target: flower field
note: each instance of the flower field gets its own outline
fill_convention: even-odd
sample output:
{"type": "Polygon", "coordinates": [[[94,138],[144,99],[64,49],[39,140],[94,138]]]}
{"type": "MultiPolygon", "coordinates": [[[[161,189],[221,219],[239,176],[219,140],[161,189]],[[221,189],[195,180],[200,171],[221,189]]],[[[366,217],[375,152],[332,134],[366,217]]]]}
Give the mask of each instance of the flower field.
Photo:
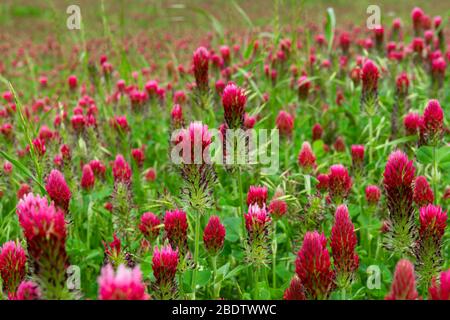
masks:
{"type": "Polygon", "coordinates": [[[373,25],[368,3],[350,4],[343,1],[261,1],[261,6],[243,1],[183,1],[167,3],[160,1],[138,1],[129,9],[125,1],[82,1],[78,7],[60,0],[38,4],[26,0],[0,4],[0,300],[351,300],[450,300],[450,233],[447,220],[450,200],[450,47],[449,8],[439,1],[407,2],[382,1],[379,7],[381,19],[373,25]]]}

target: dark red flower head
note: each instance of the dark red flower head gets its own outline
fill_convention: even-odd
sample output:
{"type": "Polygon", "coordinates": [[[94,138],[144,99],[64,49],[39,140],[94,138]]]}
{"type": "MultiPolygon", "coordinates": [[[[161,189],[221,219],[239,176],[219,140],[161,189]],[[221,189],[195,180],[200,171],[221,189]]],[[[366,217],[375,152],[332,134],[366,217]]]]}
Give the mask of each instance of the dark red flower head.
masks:
{"type": "Polygon", "coordinates": [[[350,218],[348,210],[344,204],[337,207],[335,214],[335,220],[331,232],[331,238],[330,238],[335,270],[341,274],[351,274],[358,268],[359,262],[359,258],[355,251],[357,243],[357,239],[353,224],[350,218]]]}
{"type": "Polygon", "coordinates": [[[25,267],[26,261],[26,255],[24,250],[21,245],[13,241],[10,241],[3,244],[0,248],[0,277],[2,278],[3,288],[7,294],[14,294],[20,283],[23,279],[26,271],[25,267]]]}
{"type": "Polygon", "coordinates": [[[261,207],[265,207],[267,199],[268,195],[268,191],[267,187],[263,186],[250,186],[247,196],[247,205],[249,206],[255,204],[256,204],[261,207]]]}
{"type": "Polygon", "coordinates": [[[349,175],[347,170],[344,166],[340,164],[330,166],[330,173],[328,174],[329,180],[329,188],[330,196],[334,199],[339,201],[347,197],[351,189],[352,185],[352,180],[349,175]]]}
{"type": "Polygon", "coordinates": [[[141,148],[134,148],[136,149],[132,149],[131,152],[132,157],[136,163],[139,167],[142,167],[143,164],[145,159],[145,155],[143,149],[141,148]]]}
{"type": "Polygon", "coordinates": [[[390,293],[384,298],[387,300],[418,300],[418,294],[416,288],[416,284],[414,268],[413,264],[406,259],[402,259],[397,263],[391,288],[390,293]]]}
{"type": "Polygon", "coordinates": [[[305,291],[300,279],[295,275],[294,276],[291,281],[289,286],[285,291],[283,297],[284,300],[306,300],[305,291]]]}
{"type": "Polygon", "coordinates": [[[365,192],[367,202],[371,205],[376,205],[378,202],[381,196],[381,191],[379,187],[375,185],[370,185],[366,187],[365,192]]]}
{"type": "Polygon", "coordinates": [[[181,210],[176,209],[171,211],[166,211],[164,218],[164,228],[166,236],[172,246],[179,249],[179,250],[183,250],[187,242],[187,232],[188,226],[187,221],[187,217],[185,212],[181,210]]]}
{"type": "Polygon", "coordinates": [[[298,162],[301,168],[303,168],[305,171],[310,172],[311,170],[316,168],[316,157],[312,150],[311,146],[308,142],[304,142],[298,156],[298,162]]]}
{"type": "Polygon", "coordinates": [[[363,88],[363,94],[367,93],[369,94],[376,93],[377,91],[378,86],[379,72],[378,68],[374,63],[374,62],[368,59],[367,59],[363,66],[362,70],[361,77],[363,88]]]}
{"type": "Polygon", "coordinates": [[[450,269],[442,272],[441,271],[440,276],[438,281],[435,277],[432,281],[432,284],[429,289],[429,298],[433,300],[446,300],[446,301],[450,300],[450,269]]]}
{"type": "Polygon", "coordinates": [[[229,128],[233,129],[237,128],[241,128],[244,122],[245,107],[247,98],[243,89],[238,87],[233,83],[229,83],[223,91],[222,96],[222,103],[224,110],[224,115],[225,121],[229,128]]]}
{"type": "Polygon", "coordinates": [[[66,212],[68,211],[69,203],[71,199],[71,192],[67,184],[63,175],[59,170],[53,169],[48,176],[45,188],[48,194],[57,206],[61,208],[66,212]]]}
{"type": "Polygon", "coordinates": [[[297,82],[298,94],[300,100],[306,100],[308,96],[310,88],[311,88],[311,83],[307,76],[301,76],[298,80],[297,82]]]}
{"type": "Polygon", "coordinates": [[[304,287],[308,298],[317,299],[326,299],[333,285],[334,274],[331,268],[329,253],[326,247],[327,240],[324,235],[315,231],[313,232],[307,232],[304,237],[303,243],[299,251],[295,262],[296,268],[296,273],[304,287]]]}
{"type": "Polygon", "coordinates": [[[150,212],[145,212],[141,217],[139,227],[139,229],[147,240],[151,242],[153,242],[158,236],[160,232],[160,228],[161,222],[160,220],[154,213],[150,212]]]}
{"type": "Polygon", "coordinates": [[[402,97],[404,97],[408,94],[409,84],[409,79],[407,73],[403,72],[401,73],[400,73],[396,79],[397,94],[402,97]]]}
{"type": "Polygon", "coordinates": [[[364,145],[353,145],[351,146],[351,150],[352,162],[354,167],[362,167],[364,162],[364,153],[365,149],[364,145]]]}
{"type": "Polygon", "coordinates": [[[211,216],[204,230],[203,239],[204,244],[206,249],[210,254],[214,255],[218,253],[223,247],[225,238],[226,231],[218,216],[211,216]]]}
{"type": "Polygon", "coordinates": [[[209,57],[210,55],[207,49],[203,47],[198,47],[195,51],[193,55],[193,62],[194,74],[196,82],[197,88],[202,91],[206,91],[208,88],[208,79],[209,57]]]}
{"type": "Polygon", "coordinates": [[[312,140],[314,141],[319,140],[321,139],[323,134],[323,130],[322,126],[318,123],[316,123],[312,128],[312,140]]]}
{"type": "Polygon", "coordinates": [[[169,245],[162,247],[160,250],[156,245],[154,248],[152,262],[152,267],[155,278],[158,285],[169,285],[174,282],[179,260],[179,254],[178,249],[174,251],[170,245],[169,245]]]}
{"type": "Polygon", "coordinates": [[[114,179],[114,180],[117,184],[118,182],[129,183],[131,180],[131,169],[129,165],[121,154],[120,154],[116,156],[116,158],[113,163],[112,168],[114,179]]]}
{"type": "Polygon", "coordinates": [[[428,182],[424,176],[419,176],[415,179],[414,184],[414,190],[413,199],[415,203],[416,203],[418,207],[422,207],[429,204],[432,204],[434,200],[434,195],[432,190],[428,182]]]}
{"type": "Polygon", "coordinates": [[[272,216],[276,218],[280,218],[286,214],[288,207],[285,201],[276,198],[272,200],[271,201],[268,207],[268,211],[272,216]]]}
{"type": "Polygon", "coordinates": [[[423,134],[426,140],[430,144],[432,144],[439,141],[443,133],[443,124],[444,114],[442,108],[437,100],[430,100],[427,106],[424,111],[423,118],[423,126],[421,129],[421,134],[423,134]]]}
{"type": "Polygon", "coordinates": [[[294,126],[294,118],[292,115],[285,111],[281,110],[278,115],[276,119],[276,124],[281,136],[291,137],[294,126]]]}
{"type": "Polygon", "coordinates": [[[420,115],[416,113],[413,112],[409,112],[405,117],[403,122],[405,129],[407,135],[416,135],[420,127],[421,119],[420,115]]]}
{"type": "Polygon", "coordinates": [[[317,177],[318,183],[316,187],[319,191],[324,192],[328,190],[329,186],[329,175],[325,174],[319,174],[317,177]]]}
{"type": "Polygon", "coordinates": [[[81,181],[81,187],[85,190],[90,190],[94,187],[95,181],[95,176],[93,171],[90,165],[88,164],[87,164],[83,166],[81,181]]]}
{"type": "Polygon", "coordinates": [[[413,183],[415,172],[415,168],[413,164],[403,152],[398,150],[390,154],[385,169],[383,182],[386,194],[390,215],[398,217],[410,217],[412,213],[413,189],[413,183]]]}
{"type": "Polygon", "coordinates": [[[440,241],[444,235],[447,222],[447,212],[443,211],[441,207],[430,204],[421,208],[420,209],[420,218],[419,216],[420,224],[420,228],[419,232],[421,239],[429,237],[437,241],[440,241]]]}

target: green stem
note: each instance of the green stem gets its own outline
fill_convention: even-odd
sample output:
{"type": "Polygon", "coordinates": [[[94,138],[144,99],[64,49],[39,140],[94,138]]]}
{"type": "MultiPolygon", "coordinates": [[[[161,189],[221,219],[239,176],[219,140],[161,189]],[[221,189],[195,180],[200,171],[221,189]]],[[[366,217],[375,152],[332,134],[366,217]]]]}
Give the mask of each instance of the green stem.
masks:
{"type": "Polygon", "coordinates": [[[193,298],[194,301],[196,298],[196,279],[198,263],[199,250],[199,246],[200,238],[199,240],[200,234],[200,216],[199,212],[196,213],[195,222],[195,234],[194,255],[194,266],[192,278],[193,298]]]}
{"type": "Polygon", "coordinates": [[[239,198],[239,214],[242,221],[243,227],[243,234],[245,234],[245,221],[243,213],[243,205],[244,201],[243,192],[243,187],[241,173],[241,168],[239,165],[237,174],[238,174],[239,198]]]}
{"type": "Polygon", "coordinates": [[[272,256],[272,283],[274,290],[276,287],[276,261],[277,249],[276,230],[276,221],[274,221],[273,226],[273,232],[272,247],[272,251],[273,255],[272,256]]]}
{"type": "Polygon", "coordinates": [[[217,272],[217,255],[215,255],[210,259],[212,260],[213,276],[213,294],[212,298],[214,299],[218,299],[219,297],[220,292],[220,288],[219,284],[216,284],[217,272]]]}
{"type": "Polygon", "coordinates": [[[438,166],[436,152],[436,146],[433,146],[433,163],[432,180],[434,197],[435,201],[434,201],[437,206],[438,197],[438,193],[437,195],[438,189],[438,185],[437,187],[438,182],[438,178],[437,180],[438,174],[438,166]]]}
{"type": "Polygon", "coordinates": [[[373,136],[373,128],[372,117],[373,116],[369,115],[369,160],[372,165],[373,159],[372,146],[373,140],[372,142],[373,136]]]}

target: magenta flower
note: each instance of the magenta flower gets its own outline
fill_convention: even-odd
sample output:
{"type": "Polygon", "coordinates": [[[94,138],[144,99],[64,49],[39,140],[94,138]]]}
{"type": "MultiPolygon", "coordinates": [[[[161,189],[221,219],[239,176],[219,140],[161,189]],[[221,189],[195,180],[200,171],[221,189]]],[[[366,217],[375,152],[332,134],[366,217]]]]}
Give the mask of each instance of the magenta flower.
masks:
{"type": "Polygon", "coordinates": [[[367,59],[363,66],[361,74],[362,88],[362,93],[363,101],[367,102],[368,101],[373,101],[377,96],[378,85],[379,73],[378,67],[374,64],[371,60],[367,59]]]}
{"type": "Polygon", "coordinates": [[[98,278],[99,290],[98,298],[101,300],[147,300],[151,297],[146,292],[146,287],[143,281],[141,272],[139,267],[137,267],[130,269],[121,264],[115,273],[112,266],[109,264],[102,268],[100,277],[98,278]]]}
{"type": "Polygon", "coordinates": [[[292,279],[289,286],[285,291],[283,297],[284,300],[306,300],[305,291],[300,279],[295,275],[292,279]]]}
{"type": "Polygon", "coordinates": [[[177,272],[179,257],[178,250],[173,250],[171,246],[169,245],[159,249],[155,246],[153,250],[152,267],[156,285],[160,290],[164,291],[171,288],[175,287],[175,276],[177,272]]]}
{"type": "Polygon", "coordinates": [[[279,131],[281,135],[289,138],[292,136],[292,132],[294,127],[294,118],[292,115],[285,111],[281,110],[278,115],[276,119],[276,124],[279,131]]]}
{"type": "Polygon", "coordinates": [[[64,212],[68,212],[69,203],[71,199],[71,192],[68,186],[62,173],[54,168],[50,173],[47,179],[45,187],[48,194],[57,206],[64,210],[64,212]]]}
{"type": "Polygon", "coordinates": [[[242,128],[244,121],[245,107],[247,98],[243,89],[238,87],[233,83],[229,83],[223,91],[222,96],[222,103],[224,110],[224,115],[225,121],[230,129],[242,128]]]}
{"type": "Polygon", "coordinates": [[[147,240],[151,242],[153,242],[158,236],[160,232],[160,228],[161,222],[160,220],[154,213],[150,212],[145,212],[141,217],[140,223],[139,225],[139,229],[147,240]]]}
{"type": "Polygon", "coordinates": [[[133,159],[136,163],[139,166],[137,167],[142,167],[143,164],[145,159],[145,155],[143,149],[141,148],[136,148],[131,150],[131,154],[133,159]]]}
{"type": "Polygon", "coordinates": [[[365,149],[364,145],[352,145],[351,148],[352,163],[353,167],[361,170],[364,164],[364,155],[365,149]]]}
{"type": "Polygon", "coordinates": [[[443,124],[444,114],[442,108],[437,100],[430,100],[427,106],[424,111],[423,118],[423,123],[420,129],[422,139],[428,144],[433,145],[437,144],[441,140],[443,133],[443,124]]]}
{"type": "Polygon", "coordinates": [[[196,82],[197,88],[201,91],[208,91],[208,79],[209,57],[210,55],[207,49],[203,47],[198,47],[195,51],[193,55],[193,62],[194,74],[196,82]]]}
{"type": "Polygon", "coordinates": [[[225,237],[226,231],[218,216],[211,216],[204,230],[203,239],[204,244],[206,249],[211,255],[215,255],[219,253],[219,251],[223,248],[225,237]]]}
{"type": "Polygon", "coordinates": [[[92,189],[94,187],[95,181],[95,176],[93,171],[90,165],[88,164],[87,164],[83,166],[81,181],[81,186],[84,190],[88,191],[92,189]]]}
{"type": "Polygon", "coordinates": [[[344,204],[337,207],[335,214],[335,220],[331,232],[331,237],[330,239],[335,269],[338,275],[346,277],[350,276],[355,272],[359,265],[359,258],[355,251],[357,243],[357,239],[353,224],[350,218],[348,210],[344,204]]]}
{"type": "Polygon", "coordinates": [[[175,104],[172,109],[171,112],[171,124],[174,129],[178,129],[182,127],[184,124],[184,120],[182,107],[178,104],[175,104]]]}
{"type": "Polygon", "coordinates": [[[249,206],[255,204],[256,204],[260,207],[264,207],[266,204],[267,199],[268,195],[268,191],[267,187],[263,186],[250,186],[247,196],[247,205],[249,206]]]}
{"type": "Polygon", "coordinates": [[[288,209],[288,207],[285,201],[284,200],[276,199],[276,198],[270,201],[268,208],[268,211],[271,216],[275,218],[280,218],[286,214],[288,209]]]}
{"type": "Polygon", "coordinates": [[[318,123],[316,123],[312,128],[312,140],[314,141],[319,140],[321,139],[323,134],[323,130],[322,126],[318,123]]]}
{"type": "Polygon", "coordinates": [[[416,284],[414,268],[413,264],[406,259],[402,259],[397,263],[394,275],[394,277],[389,294],[384,298],[387,300],[418,300],[418,294],[416,288],[416,284]]]}
{"type": "Polygon", "coordinates": [[[316,168],[316,157],[313,151],[309,142],[303,142],[302,147],[299,153],[298,158],[298,162],[301,168],[307,172],[307,173],[316,168]]]}
{"type": "Polygon", "coordinates": [[[446,300],[446,301],[450,300],[450,269],[448,270],[440,273],[439,281],[435,278],[433,278],[432,283],[428,291],[429,291],[429,298],[433,300],[446,300]]]}
{"type": "Polygon", "coordinates": [[[377,205],[381,197],[381,191],[379,187],[375,185],[370,185],[365,188],[366,201],[367,201],[369,205],[377,205]]]}
{"type": "Polygon", "coordinates": [[[188,226],[186,213],[181,210],[176,209],[172,211],[166,211],[164,218],[164,228],[166,237],[169,241],[171,245],[181,251],[184,250],[187,244],[187,232],[188,226]]]}
{"type": "Polygon", "coordinates": [[[22,281],[19,286],[16,295],[11,299],[18,300],[40,300],[42,296],[42,295],[41,291],[39,287],[35,282],[31,281],[22,281]]]}
{"type": "Polygon", "coordinates": [[[329,180],[329,188],[330,196],[338,203],[347,197],[351,189],[352,185],[352,180],[349,175],[347,169],[343,165],[338,164],[330,166],[330,173],[328,174],[329,180]]]}
{"type": "Polygon", "coordinates": [[[23,279],[25,275],[26,254],[24,250],[21,245],[13,241],[9,241],[4,244],[0,249],[0,277],[2,278],[3,288],[6,293],[14,295],[20,283],[23,279]]]}
{"type": "Polygon", "coordinates": [[[131,169],[129,165],[121,154],[120,154],[118,156],[117,154],[115,161],[113,162],[112,169],[115,183],[121,182],[127,184],[131,181],[131,169]]]}
{"type": "Polygon", "coordinates": [[[295,263],[296,267],[296,273],[304,287],[308,298],[315,299],[326,299],[333,288],[334,274],[331,268],[331,264],[328,250],[326,248],[327,240],[324,235],[315,231],[313,232],[308,232],[305,234],[302,246],[297,255],[295,263]]]}
{"type": "Polygon", "coordinates": [[[429,237],[436,241],[440,241],[445,233],[445,229],[447,224],[447,212],[443,211],[441,207],[429,204],[421,208],[420,209],[420,214],[419,218],[420,222],[420,227],[419,234],[422,239],[429,237]]]}
{"type": "Polygon", "coordinates": [[[413,199],[419,208],[433,203],[434,199],[434,195],[432,190],[428,182],[424,176],[417,176],[414,182],[414,188],[413,199]]]}

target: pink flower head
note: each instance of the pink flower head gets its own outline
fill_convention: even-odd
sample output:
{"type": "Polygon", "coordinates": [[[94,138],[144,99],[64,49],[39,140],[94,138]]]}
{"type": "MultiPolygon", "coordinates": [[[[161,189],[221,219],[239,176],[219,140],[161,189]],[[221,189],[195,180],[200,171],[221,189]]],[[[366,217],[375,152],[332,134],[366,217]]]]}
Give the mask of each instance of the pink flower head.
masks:
{"type": "Polygon", "coordinates": [[[289,113],[285,111],[281,110],[278,115],[276,119],[276,124],[279,131],[282,136],[290,137],[292,136],[292,132],[294,128],[294,117],[289,113]]]}
{"type": "Polygon", "coordinates": [[[305,288],[303,286],[300,279],[296,276],[294,276],[291,281],[289,286],[285,291],[283,297],[284,300],[306,300],[305,292],[305,288]]]}
{"type": "Polygon", "coordinates": [[[120,264],[116,273],[110,264],[109,264],[102,268],[100,277],[98,278],[99,290],[99,300],[147,300],[150,298],[146,292],[146,287],[143,281],[141,272],[139,267],[137,267],[130,269],[120,264]]]}
{"type": "Polygon", "coordinates": [[[254,127],[255,125],[257,120],[255,116],[251,116],[247,113],[245,113],[244,116],[244,128],[249,129],[255,128],[254,127]]]}
{"type": "Polygon", "coordinates": [[[267,201],[268,191],[267,187],[263,186],[250,186],[247,196],[247,205],[249,206],[255,204],[256,204],[261,207],[265,206],[267,201]]]}
{"type": "Polygon", "coordinates": [[[169,285],[174,282],[179,260],[179,254],[178,250],[173,250],[171,246],[167,245],[160,249],[155,246],[153,252],[152,265],[153,273],[156,279],[156,283],[161,286],[162,285],[169,285]]]}
{"type": "Polygon", "coordinates": [[[41,299],[42,296],[41,291],[39,287],[35,282],[31,281],[22,281],[19,286],[17,290],[17,292],[14,298],[16,300],[37,300],[41,299]]]}
{"type": "Polygon", "coordinates": [[[408,93],[409,86],[410,84],[409,79],[407,73],[403,72],[397,76],[396,81],[397,94],[402,97],[405,97],[408,93]]]}
{"type": "Polygon", "coordinates": [[[285,201],[283,200],[278,199],[274,198],[269,204],[268,209],[270,215],[276,218],[280,218],[286,214],[288,207],[285,201]]]}
{"type": "Polygon", "coordinates": [[[303,142],[302,147],[299,153],[298,158],[298,162],[301,168],[307,172],[310,172],[311,170],[316,168],[316,157],[313,151],[309,142],[303,142]]]}
{"type": "Polygon", "coordinates": [[[444,58],[442,57],[438,57],[434,59],[433,59],[431,63],[431,70],[432,72],[433,80],[440,82],[444,80],[447,64],[444,58]]]}
{"type": "Polygon", "coordinates": [[[249,206],[248,213],[244,215],[246,228],[249,233],[251,238],[254,239],[258,238],[263,235],[266,231],[269,223],[270,223],[271,219],[264,206],[262,209],[258,204],[254,204],[249,206]]]}
{"type": "Polygon", "coordinates": [[[204,125],[200,122],[192,122],[187,129],[182,129],[176,138],[175,144],[181,144],[183,153],[183,163],[188,164],[197,163],[201,164],[201,163],[209,161],[209,147],[212,142],[212,136],[208,129],[208,125],[204,125]]]}
{"type": "Polygon", "coordinates": [[[160,232],[160,228],[161,222],[160,220],[154,213],[150,212],[145,212],[141,217],[139,227],[139,229],[147,240],[151,242],[153,242],[158,236],[160,232]]]}
{"type": "Polygon", "coordinates": [[[94,174],[99,178],[104,177],[106,171],[106,167],[105,166],[100,160],[94,159],[89,162],[89,164],[94,174]]]}
{"type": "Polygon", "coordinates": [[[352,181],[350,177],[346,168],[343,165],[338,164],[330,166],[329,181],[329,189],[330,195],[333,199],[337,199],[339,201],[347,197],[351,189],[352,185],[352,181]]]}
{"type": "Polygon", "coordinates": [[[351,148],[351,153],[353,166],[356,167],[360,168],[363,166],[364,160],[364,153],[365,149],[364,145],[352,145],[351,148]]]}
{"type": "Polygon", "coordinates": [[[130,129],[128,122],[128,121],[125,115],[121,116],[117,116],[116,114],[112,120],[111,118],[111,123],[113,127],[121,132],[128,132],[130,129]]]}
{"type": "Polygon", "coordinates": [[[323,130],[322,126],[318,123],[316,123],[312,128],[312,140],[314,141],[319,140],[321,139],[323,134],[323,130]]]}
{"type": "Polygon", "coordinates": [[[367,201],[369,205],[376,205],[379,201],[381,197],[381,191],[379,187],[375,185],[370,185],[365,188],[366,201],[367,201]]]}
{"type": "Polygon", "coordinates": [[[450,300],[450,268],[449,270],[441,272],[440,275],[439,280],[439,284],[436,278],[433,278],[432,283],[432,284],[429,289],[429,298],[433,300],[446,300],[446,301],[450,300]]]}
{"type": "Polygon", "coordinates": [[[397,264],[395,269],[394,278],[392,283],[390,293],[384,298],[387,300],[418,300],[418,294],[416,288],[416,284],[414,268],[413,264],[405,259],[401,259],[397,264]]]}
{"type": "Polygon", "coordinates": [[[42,157],[46,152],[45,140],[38,138],[37,138],[32,141],[33,149],[37,156],[42,157]]]}
{"type": "Polygon", "coordinates": [[[85,117],[81,114],[76,114],[72,116],[71,121],[72,127],[75,132],[78,133],[82,132],[86,124],[86,122],[85,117]]]}
{"type": "Polygon", "coordinates": [[[25,275],[26,254],[24,250],[21,245],[13,241],[9,241],[4,244],[0,248],[0,277],[2,278],[4,290],[8,293],[14,294],[18,286],[23,279],[25,275]]]}
{"type": "Polygon", "coordinates": [[[434,195],[432,190],[425,176],[419,176],[415,179],[414,184],[414,190],[413,199],[415,203],[416,203],[418,207],[422,207],[429,204],[432,204],[434,200],[434,195]]]}
{"type": "Polygon", "coordinates": [[[224,110],[224,117],[227,124],[229,128],[233,129],[242,127],[244,121],[245,107],[247,99],[245,92],[242,88],[240,88],[233,83],[229,83],[223,91],[222,96],[222,103],[224,110]]]}
{"type": "Polygon", "coordinates": [[[340,35],[339,40],[339,44],[344,54],[347,54],[350,46],[351,41],[350,36],[348,32],[342,32],[340,35]]]}
{"type": "Polygon", "coordinates": [[[69,76],[67,81],[68,81],[69,88],[72,90],[76,89],[76,88],[78,84],[78,80],[76,76],[75,75],[71,75],[69,76]]]}
{"type": "Polygon", "coordinates": [[[444,114],[442,108],[437,100],[430,100],[427,106],[424,111],[423,118],[423,128],[421,128],[421,134],[423,134],[426,140],[431,144],[436,141],[440,139],[443,133],[443,124],[444,114]]]}
{"type": "Polygon", "coordinates": [[[425,15],[422,9],[418,7],[414,7],[411,13],[411,18],[413,23],[414,29],[417,33],[420,30],[422,22],[423,16],[425,15]]]}
{"type": "Polygon", "coordinates": [[[108,243],[104,241],[102,241],[103,243],[105,255],[113,260],[117,261],[121,256],[121,248],[122,246],[121,241],[117,236],[115,232],[113,235],[113,241],[112,241],[108,243]]]}
{"type": "Polygon", "coordinates": [[[17,192],[17,198],[18,200],[23,199],[21,198],[31,192],[31,187],[26,183],[22,183],[20,186],[18,191],[17,192]]]}
{"type": "Polygon", "coordinates": [[[403,152],[398,150],[390,154],[385,169],[383,182],[386,194],[390,215],[398,217],[410,217],[412,213],[413,189],[413,183],[415,172],[415,168],[413,164],[403,152]]]}
{"type": "Polygon", "coordinates": [[[338,136],[335,141],[333,145],[333,147],[336,151],[337,152],[345,152],[345,147],[346,149],[344,138],[342,136],[338,136]]]}
{"type": "Polygon", "coordinates": [[[335,221],[331,231],[331,246],[335,269],[338,273],[347,274],[353,273],[358,268],[359,262],[359,258],[355,251],[357,243],[357,239],[353,224],[350,218],[348,210],[344,204],[337,207],[335,214],[335,221]]]}
{"type": "Polygon", "coordinates": [[[206,91],[208,88],[208,79],[209,57],[210,55],[207,49],[203,47],[198,47],[195,51],[193,55],[193,62],[194,74],[196,82],[197,88],[202,91],[206,91]]]}
{"type": "Polygon", "coordinates": [[[306,100],[308,96],[310,88],[311,88],[311,83],[307,76],[301,76],[298,80],[297,82],[298,94],[300,100],[306,100]]]}
{"type": "Polygon", "coordinates": [[[183,250],[186,244],[187,240],[187,232],[188,226],[187,221],[187,217],[185,212],[181,210],[176,209],[172,211],[166,211],[164,218],[164,228],[166,236],[172,246],[179,249],[179,250],[183,250]]]}
{"type": "Polygon", "coordinates": [[[146,181],[151,182],[155,181],[156,180],[156,176],[157,176],[155,168],[150,168],[146,171],[145,176],[146,181]]]}
{"type": "Polygon", "coordinates": [[[324,192],[328,190],[329,186],[329,175],[325,174],[318,174],[317,178],[318,182],[317,186],[316,187],[320,192],[324,192]]]}
{"type": "Polygon", "coordinates": [[[83,166],[81,181],[81,187],[85,190],[90,190],[94,187],[95,181],[95,176],[93,171],[90,165],[88,164],[87,164],[83,166]]]}
{"type": "Polygon", "coordinates": [[[5,174],[10,175],[12,173],[13,167],[13,165],[8,161],[6,159],[3,165],[3,170],[5,174]]]}
{"type": "Polygon", "coordinates": [[[444,235],[447,222],[447,212],[443,211],[441,207],[430,204],[421,208],[420,209],[420,218],[419,216],[420,224],[420,228],[419,232],[421,239],[428,237],[440,241],[444,235]]]}
{"type": "Polygon", "coordinates": [[[308,297],[314,299],[324,299],[327,297],[333,286],[334,274],[331,268],[329,253],[326,247],[327,240],[324,235],[316,231],[312,232],[307,232],[304,237],[303,243],[297,255],[295,263],[296,269],[296,273],[304,287],[308,297]]]}
{"type": "Polygon", "coordinates": [[[421,119],[420,115],[416,113],[410,112],[405,117],[403,122],[405,129],[406,133],[409,135],[416,135],[419,129],[420,125],[421,119]]]}
{"type": "Polygon", "coordinates": [[[361,77],[363,88],[363,95],[368,94],[372,95],[373,94],[377,92],[378,85],[379,73],[378,67],[374,64],[374,62],[368,59],[367,59],[363,66],[362,70],[361,77]]]}
{"type": "Polygon", "coordinates": [[[223,247],[225,238],[226,231],[218,216],[211,216],[204,230],[203,239],[204,244],[206,249],[210,254],[214,255],[218,253],[223,247]]]}
{"type": "Polygon", "coordinates": [[[145,159],[145,155],[143,149],[141,148],[134,148],[136,149],[132,149],[131,153],[132,157],[138,166],[141,167],[143,164],[145,159]]]}
{"type": "Polygon", "coordinates": [[[173,127],[176,128],[180,128],[182,127],[184,122],[183,113],[182,107],[178,104],[175,104],[172,109],[171,112],[171,122],[173,127]]]}
{"type": "Polygon", "coordinates": [[[48,194],[55,204],[66,212],[67,212],[69,207],[69,203],[71,199],[71,192],[68,186],[62,173],[56,169],[53,169],[47,178],[45,188],[48,194]]]}
{"type": "Polygon", "coordinates": [[[117,155],[113,163],[112,169],[114,178],[114,180],[116,183],[120,182],[125,183],[129,183],[131,180],[131,169],[129,165],[121,154],[117,155]]]}

